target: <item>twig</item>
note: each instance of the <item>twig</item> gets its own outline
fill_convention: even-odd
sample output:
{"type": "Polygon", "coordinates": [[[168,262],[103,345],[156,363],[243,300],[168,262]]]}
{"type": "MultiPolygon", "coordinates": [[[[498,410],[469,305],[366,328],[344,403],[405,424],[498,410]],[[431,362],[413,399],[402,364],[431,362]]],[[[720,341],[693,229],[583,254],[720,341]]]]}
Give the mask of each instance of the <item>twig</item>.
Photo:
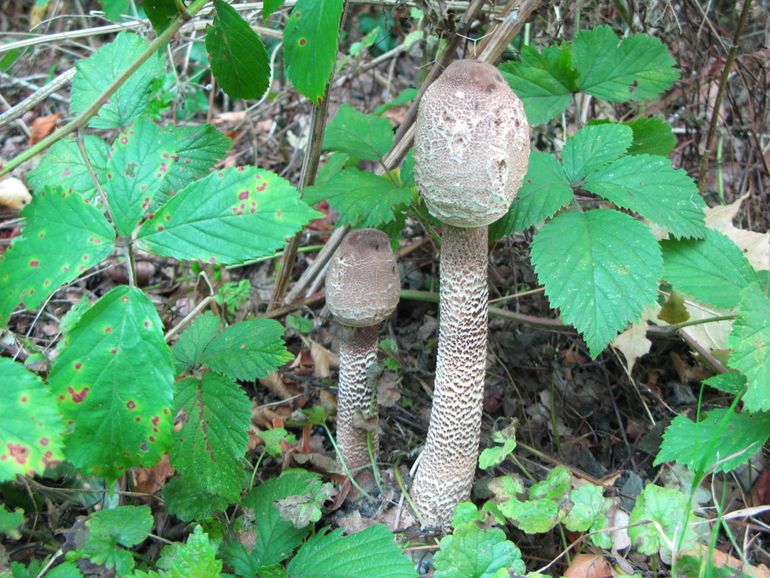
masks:
{"type": "Polygon", "coordinates": [[[176,325],[167,332],[164,337],[165,341],[167,342],[193,319],[210,304],[214,297],[213,295],[209,295],[202,300],[198,305],[176,325]]]}
{"type": "Polygon", "coordinates": [[[308,285],[312,280],[324,267],[331,257],[334,252],[341,242],[345,235],[347,227],[335,229],[330,237],[312,264],[305,270],[286,297],[284,302],[292,303],[308,285]]]}
{"type": "Polygon", "coordinates": [[[703,194],[712,150],[714,146],[714,139],[716,134],[720,110],[727,86],[730,73],[736,57],[741,35],[745,26],[751,6],[751,0],[744,0],[742,9],[732,43],[723,69],[720,78],[719,87],[715,101],[706,141],[706,147],[703,155],[698,184],[700,193],[703,194]]]}
{"type": "Polygon", "coordinates": [[[25,99],[12,107],[0,116],[0,128],[12,122],[33,108],[40,102],[47,98],[70,82],[76,73],[76,69],[73,67],[64,72],[45,85],[41,87],[25,99]]]}

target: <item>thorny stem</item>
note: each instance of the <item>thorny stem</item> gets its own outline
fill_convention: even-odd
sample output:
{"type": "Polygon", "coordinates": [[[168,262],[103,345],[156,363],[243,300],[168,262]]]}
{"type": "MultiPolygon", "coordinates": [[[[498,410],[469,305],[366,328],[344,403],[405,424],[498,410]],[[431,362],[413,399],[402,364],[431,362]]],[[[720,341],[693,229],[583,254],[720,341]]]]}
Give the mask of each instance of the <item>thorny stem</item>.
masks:
{"type": "MultiPolygon", "coordinates": [[[[181,15],[176,17],[166,30],[156,37],[134,62],[109,85],[89,107],[62,128],[40,141],[9,161],[6,165],[0,167],[0,176],[4,176],[25,162],[34,157],[65,137],[85,126],[91,118],[97,114],[104,102],[108,100],[123,84],[130,77],[154,54],[168,43],[186,21],[181,15]]],[[[187,9],[189,15],[194,15],[205,5],[208,0],[194,0],[187,9]]]]}
{"type": "Polygon", "coordinates": [[[719,86],[713,109],[709,128],[706,141],[706,148],[703,155],[698,184],[700,193],[703,194],[705,186],[711,153],[714,146],[714,139],[716,134],[720,111],[724,96],[727,86],[730,73],[737,54],[739,42],[749,14],[751,4],[751,0],[744,0],[743,6],[735,32],[732,44],[728,52],[725,64],[720,77],[719,86]]]}

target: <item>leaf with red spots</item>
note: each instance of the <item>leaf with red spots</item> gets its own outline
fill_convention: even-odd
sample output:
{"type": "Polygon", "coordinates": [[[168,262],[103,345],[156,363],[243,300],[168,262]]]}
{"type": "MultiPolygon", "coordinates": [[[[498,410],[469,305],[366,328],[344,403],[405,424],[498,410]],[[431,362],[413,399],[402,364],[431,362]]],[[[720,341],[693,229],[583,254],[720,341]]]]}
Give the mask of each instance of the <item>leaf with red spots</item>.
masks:
{"type": "Polygon", "coordinates": [[[290,16],[284,32],[283,52],[289,79],[297,90],[317,104],[323,97],[336,62],[340,21],[344,0],[298,0],[290,16]]]}
{"type": "Polygon", "coordinates": [[[221,0],[214,0],[215,15],[212,26],[207,27],[206,48],[209,54],[213,74],[222,89],[230,96],[239,98],[258,99],[268,90],[270,78],[270,64],[267,52],[259,36],[232,6],[221,0]]]}
{"type": "Polygon", "coordinates": [[[242,459],[248,444],[248,433],[251,423],[251,403],[243,390],[230,379],[209,371],[202,379],[188,378],[177,384],[176,394],[174,402],[176,415],[181,412],[186,417],[179,431],[174,432],[174,443],[170,452],[170,462],[189,484],[193,484],[207,493],[222,496],[232,502],[237,501],[244,483],[244,464],[242,459]]]}
{"type": "MultiPolygon", "coordinates": [[[[52,146],[38,166],[29,173],[26,178],[29,185],[35,192],[39,192],[47,185],[61,187],[72,190],[89,199],[95,196],[96,186],[86,166],[77,144],[74,138],[68,138],[58,142],[52,146]]],[[[103,140],[95,136],[87,135],[84,139],[84,143],[87,154],[96,175],[101,181],[104,176],[109,147],[103,140]]]]}
{"type": "Polygon", "coordinates": [[[286,349],[282,337],[284,329],[277,321],[265,319],[257,319],[238,323],[227,328],[205,347],[200,360],[212,369],[238,380],[253,380],[264,376],[294,358],[286,349]]]}
{"type": "Polygon", "coordinates": [[[149,298],[140,290],[123,286],[112,290],[86,311],[69,332],[67,346],[62,350],[51,371],[49,382],[59,404],[59,410],[70,427],[65,438],[67,460],[85,472],[112,479],[119,477],[130,467],[155,465],[169,447],[171,440],[171,408],[174,375],[171,353],[164,340],[161,321],[149,298]]]}
{"type": "MultiPolygon", "coordinates": [[[[196,179],[206,176],[215,164],[225,157],[231,145],[230,139],[210,125],[206,124],[197,126],[178,126],[165,129],[171,132],[175,142],[174,149],[176,162],[171,164],[163,182],[162,188],[156,196],[154,204],[160,205],[196,179]]],[[[158,207],[154,206],[153,211],[158,207]]]]}
{"type": "Polygon", "coordinates": [[[164,179],[174,162],[175,136],[168,131],[164,131],[150,119],[142,118],[129,125],[120,133],[112,146],[110,159],[108,163],[104,188],[107,194],[113,219],[118,230],[124,236],[130,236],[134,229],[145,214],[149,213],[154,196],[161,188],[164,179]]]}
{"type": "Polygon", "coordinates": [[[34,309],[63,284],[70,282],[108,256],[113,250],[115,231],[97,208],[85,202],[80,194],[66,191],[60,188],[46,188],[34,196],[33,201],[20,213],[27,219],[22,235],[14,239],[13,245],[0,256],[0,326],[4,326],[13,309],[20,303],[27,309],[34,309]]]}
{"type": "Polygon", "coordinates": [[[42,474],[47,466],[63,460],[61,435],[63,430],[61,419],[56,409],[55,400],[50,391],[36,375],[26,370],[22,365],[7,358],[0,358],[0,450],[0,482],[11,480],[18,474],[42,474]]]}
{"type": "MultiPolygon", "coordinates": [[[[77,72],[73,80],[71,99],[71,112],[75,114],[82,113],[96,101],[102,93],[117,77],[128,69],[149,46],[148,42],[134,33],[124,32],[116,37],[114,41],[103,46],[93,55],[76,63],[77,72]]],[[[143,112],[150,103],[152,84],[155,79],[163,76],[164,68],[161,57],[156,53],[149,57],[120,87],[101,107],[97,116],[93,117],[89,123],[90,127],[108,129],[124,127],[143,112]]]]}
{"type": "Polygon", "coordinates": [[[156,212],[140,229],[137,238],[138,244],[141,248],[163,256],[214,263],[232,264],[271,254],[284,246],[286,238],[297,232],[310,220],[321,215],[301,200],[298,192],[288,181],[268,171],[252,167],[237,167],[213,173],[187,186],[156,212]]]}

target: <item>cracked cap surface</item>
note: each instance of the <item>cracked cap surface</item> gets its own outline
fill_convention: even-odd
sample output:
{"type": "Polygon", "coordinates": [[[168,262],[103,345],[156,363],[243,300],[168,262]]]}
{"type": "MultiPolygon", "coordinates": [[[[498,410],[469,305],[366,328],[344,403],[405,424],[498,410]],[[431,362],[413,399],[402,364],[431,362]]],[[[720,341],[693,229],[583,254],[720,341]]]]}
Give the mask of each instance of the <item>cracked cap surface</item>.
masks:
{"type": "Polygon", "coordinates": [[[432,215],[445,223],[459,227],[484,227],[506,214],[526,174],[529,154],[529,129],[523,105],[494,66],[472,60],[454,61],[427,90],[420,103],[416,124],[414,153],[416,182],[432,215]]]}
{"type": "Polygon", "coordinates": [[[326,278],[326,301],[333,315],[344,325],[355,327],[363,327],[379,323],[394,311],[399,301],[400,277],[388,235],[376,229],[360,229],[349,232],[332,258],[326,278]]]}

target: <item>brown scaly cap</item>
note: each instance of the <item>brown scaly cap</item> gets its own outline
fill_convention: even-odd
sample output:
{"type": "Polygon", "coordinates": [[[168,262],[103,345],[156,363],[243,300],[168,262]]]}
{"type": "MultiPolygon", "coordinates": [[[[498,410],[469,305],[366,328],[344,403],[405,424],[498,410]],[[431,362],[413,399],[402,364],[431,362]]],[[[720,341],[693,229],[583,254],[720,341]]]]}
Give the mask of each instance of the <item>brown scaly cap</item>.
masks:
{"type": "Polygon", "coordinates": [[[506,213],[526,174],[529,154],[529,129],[523,105],[493,65],[471,60],[454,61],[427,90],[420,103],[415,130],[415,179],[431,214],[447,224],[465,228],[485,226],[497,220],[506,213]]]}
{"type": "Polygon", "coordinates": [[[351,232],[347,235],[333,256],[326,279],[326,301],[333,315],[344,325],[362,327],[379,323],[393,312],[399,301],[400,277],[388,236],[381,231],[374,229],[360,229],[351,232]]]}

